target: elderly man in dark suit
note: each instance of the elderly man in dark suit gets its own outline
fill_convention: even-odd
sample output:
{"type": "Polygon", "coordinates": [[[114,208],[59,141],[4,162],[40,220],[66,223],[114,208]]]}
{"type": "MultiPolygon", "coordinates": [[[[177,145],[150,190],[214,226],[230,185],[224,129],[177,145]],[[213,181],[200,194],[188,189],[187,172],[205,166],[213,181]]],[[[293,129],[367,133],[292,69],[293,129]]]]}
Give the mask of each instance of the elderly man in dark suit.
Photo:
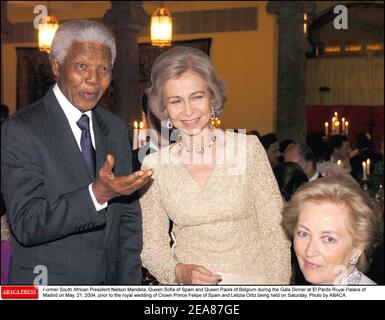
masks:
{"type": "Polygon", "coordinates": [[[286,150],[284,157],[284,162],[293,162],[299,164],[308,178],[308,181],[313,181],[323,177],[319,171],[318,172],[316,158],[314,154],[310,148],[306,145],[302,144],[291,144],[286,150]]]}
{"type": "Polygon", "coordinates": [[[112,68],[116,54],[115,40],[109,30],[100,23],[84,20],[74,20],[62,24],[55,34],[50,53],[51,64],[56,83],[41,100],[18,112],[2,125],[2,185],[13,234],[9,283],[14,284],[46,284],[50,285],[71,284],[141,284],[141,264],[142,234],[140,208],[137,201],[129,201],[127,197],[147,183],[152,174],[151,170],[132,173],[131,152],[127,127],[118,117],[100,107],[97,103],[111,82],[112,68]]]}

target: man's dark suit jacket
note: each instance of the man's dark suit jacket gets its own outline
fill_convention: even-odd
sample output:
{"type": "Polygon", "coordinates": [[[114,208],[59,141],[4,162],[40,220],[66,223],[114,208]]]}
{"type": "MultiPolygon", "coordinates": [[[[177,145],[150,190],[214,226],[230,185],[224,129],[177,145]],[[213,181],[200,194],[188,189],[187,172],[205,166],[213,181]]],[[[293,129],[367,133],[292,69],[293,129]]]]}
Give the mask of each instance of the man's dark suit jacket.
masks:
{"type": "MultiPolygon", "coordinates": [[[[129,201],[127,197],[112,198],[105,210],[97,212],[90,196],[88,187],[92,180],[83,157],[64,113],[51,89],[41,100],[18,112],[2,125],[2,185],[13,233],[9,284],[32,284],[36,275],[34,271],[35,266],[42,265],[48,268],[48,285],[71,284],[140,284],[142,275],[140,255],[142,247],[142,229],[140,209],[138,201],[129,201]]],[[[92,111],[93,127],[95,136],[97,171],[102,166],[109,152],[115,158],[114,174],[118,176],[131,174],[132,170],[131,150],[126,126],[118,117],[98,106],[92,111]]]]}

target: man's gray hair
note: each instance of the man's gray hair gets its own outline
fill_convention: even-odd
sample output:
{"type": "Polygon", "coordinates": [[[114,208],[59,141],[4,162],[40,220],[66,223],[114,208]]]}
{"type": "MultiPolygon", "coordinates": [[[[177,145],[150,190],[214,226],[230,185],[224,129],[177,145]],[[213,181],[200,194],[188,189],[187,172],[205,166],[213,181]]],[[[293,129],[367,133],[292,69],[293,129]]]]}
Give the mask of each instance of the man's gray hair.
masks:
{"type": "Polygon", "coordinates": [[[56,58],[62,65],[71,47],[74,42],[88,42],[100,44],[103,44],[110,48],[111,54],[111,62],[113,65],[116,55],[116,46],[114,37],[105,25],[95,21],[87,20],[71,20],[61,24],[56,32],[52,42],[50,53],[50,58],[56,58]]]}
{"type": "Polygon", "coordinates": [[[314,153],[310,147],[304,144],[300,144],[302,145],[299,145],[299,154],[302,160],[303,161],[307,163],[307,162],[311,162],[312,164],[312,168],[315,169],[316,169],[317,165],[317,161],[316,157],[314,153]]]}

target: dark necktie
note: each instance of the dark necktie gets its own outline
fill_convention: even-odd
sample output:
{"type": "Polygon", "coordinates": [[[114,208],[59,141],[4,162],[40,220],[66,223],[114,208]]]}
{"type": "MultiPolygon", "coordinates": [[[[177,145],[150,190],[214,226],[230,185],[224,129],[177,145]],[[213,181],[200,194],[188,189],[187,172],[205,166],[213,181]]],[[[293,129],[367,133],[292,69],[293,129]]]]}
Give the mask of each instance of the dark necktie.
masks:
{"type": "Polygon", "coordinates": [[[80,141],[81,149],[83,156],[87,164],[92,177],[94,178],[96,173],[95,162],[96,158],[95,153],[95,149],[93,148],[89,124],[89,118],[87,115],[83,114],[79,120],[77,122],[78,127],[82,130],[81,139],[80,141]]]}

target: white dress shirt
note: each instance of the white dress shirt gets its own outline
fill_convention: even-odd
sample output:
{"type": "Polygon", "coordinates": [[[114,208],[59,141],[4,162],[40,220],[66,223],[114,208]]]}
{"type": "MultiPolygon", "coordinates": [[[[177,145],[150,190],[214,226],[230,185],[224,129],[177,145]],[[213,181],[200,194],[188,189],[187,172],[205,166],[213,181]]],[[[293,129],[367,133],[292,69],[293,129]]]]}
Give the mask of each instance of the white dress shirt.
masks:
{"type": "MultiPolygon", "coordinates": [[[[84,113],[89,117],[90,130],[92,143],[95,150],[96,150],[95,142],[95,138],[93,128],[92,111],[88,111],[83,113],[72,104],[64,95],[57,84],[54,85],[53,91],[68,121],[79,148],[81,151],[81,143],[80,145],[82,131],[81,130],[76,123],[84,113]]],[[[99,211],[107,207],[108,202],[101,205],[97,201],[92,189],[92,182],[89,186],[90,195],[97,211],[99,211]]]]}
{"type": "Polygon", "coordinates": [[[318,170],[316,170],[316,171],[312,177],[308,180],[309,182],[314,181],[318,179],[319,175],[320,174],[318,170]]]}

